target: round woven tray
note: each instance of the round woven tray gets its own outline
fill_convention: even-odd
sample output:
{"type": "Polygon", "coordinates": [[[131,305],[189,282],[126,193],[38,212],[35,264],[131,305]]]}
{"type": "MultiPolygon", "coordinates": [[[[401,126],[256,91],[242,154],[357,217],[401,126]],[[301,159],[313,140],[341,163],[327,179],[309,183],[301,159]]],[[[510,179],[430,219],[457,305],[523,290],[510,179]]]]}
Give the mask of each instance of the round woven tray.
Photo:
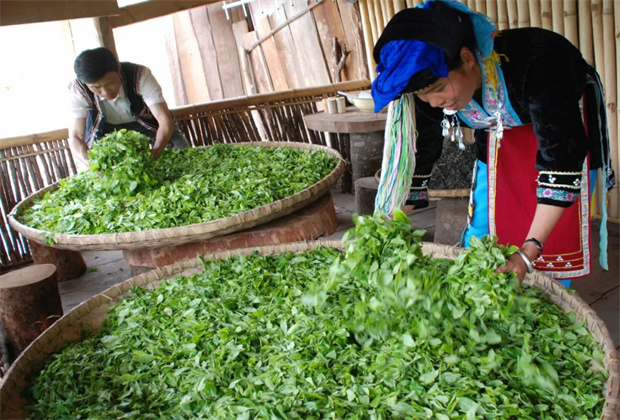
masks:
{"type": "MultiPolygon", "coordinates": [[[[469,197],[470,193],[470,189],[459,189],[441,190],[437,190],[429,189],[428,191],[430,199],[449,198],[465,198],[469,197]]],[[[378,185],[380,181],[380,174],[381,170],[378,170],[374,176],[378,185]]]]}
{"type": "MultiPolygon", "coordinates": [[[[85,327],[90,331],[97,331],[105,317],[109,308],[119,302],[132,288],[139,287],[150,289],[156,288],[162,280],[177,274],[187,275],[202,271],[202,263],[197,259],[180,262],[133,277],[87,300],[66,314],[29,345],[19,358],[13,364],[0,385],[0,398],[1,418],[24,418],[28,414],[25,409],[26,401],[22,393],[40,370],[46,360],[54,353],[69,343],[82,340],[85,327]]],[[[564,287],[549,277],[541,273],[536,272],[525,277],[525,284],[539,288],[547,294],[551,301],[558,305],[564,312],[575,312],[578,322],[583,322],[595,341],[599,343],[601,350],[604,354],[604,364],[609,376],[606,384],[605,401],[600,420],[617,420],[620,415],[620,363],[617,352],[605,324],[587,304],[579,297],[566,291],[564,287]]],[[[277,255],[286,252],[303,252],[314,248],[319,245],[342,249],[341,243],[336,241],[316,241],[307,243],[296,243],[271,246],[231,250],[204,256],[205,260],[218,260],[239,255],[250,255],[255,252],[277,255]]],[[[437,257],[454,259],[463,249],[439,244],[423,243],[423,250],[425,254],[437,257]]]]}
{"type": "Polygon", "coordinates": [[[88,250],[116,250],[125,249],[130,250],[179,245],[203,240],[250,228],[291,213],[307,205],[321,196],[333,186],[345,169],[344,161],[337,151],[323,146],[305,143],[263,142],[235,143],[234,147],[257,146],[269,148],[284,147],[313,151],[320,150],[338,158],[339,162],[335,169],[323,179],[298,193],[266,205],[225,218],[178,227],[140,231],[92,235],[54,234],[27,226],[16,220],[15,216],[31,206],[35,200],[44,196],[47,192],[57,190],[61,184],[56,183],[36,192],[18,203],[8,216],[10,225],[27,238],[47,246],[46,237],[54,238],[54,244],[48,245],[55,248],[79,251],[88,250]]]}

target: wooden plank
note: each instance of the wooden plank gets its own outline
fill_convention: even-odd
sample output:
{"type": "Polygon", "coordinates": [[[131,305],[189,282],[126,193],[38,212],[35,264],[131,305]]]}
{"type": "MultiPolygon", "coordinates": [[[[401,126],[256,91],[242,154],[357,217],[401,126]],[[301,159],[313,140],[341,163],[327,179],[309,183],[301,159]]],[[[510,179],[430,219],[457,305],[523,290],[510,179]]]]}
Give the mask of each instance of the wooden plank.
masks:
{"type": "MultiPolygon", "coordinates": [[[[270,75],[274,91],[286,90],[290,87],[287,81],[286,73],[280,60],[276,44],[274,39],[271,36],[263,41],[260,46],[262,49],[270,75]]],[[[256,22],[256,33],[259,38],[267,34],[271,31],[271,26],[268,17],[264,16],[256,22]]]]}
{"type": "Polygon", "coordinates": [[[337,57],[333,56],[335,41],[339,44],[338,48],[344,53],[345,50],[349,50],[337,2],[329,1],[325,1],[320,5],[312,10],[320,40],[331,78],[333,83],[338,80],[348,80],[355,78],[352,66],[353,62],[348,56],[346,60],[340,76],[335,73],[337,69],[338,62],[341,58],[342,54],[337,57]]]}
{"type": "MultiPolygon", "coordinates": [[[[110,22],[112,28],[116,28],[143,21],[167,15],[173,13],[187,10],[193,8],[202,6],[213,3],[221,3],[221,0],[151,0],[124,7],[119,10],[118,15],[111,17],[110,22]]],[[[80,3],[87,4],[91,4],[91,1],[80,1],[80,3]]]]}
{"type": "Polygon", "coordinates": [[[0,3],[0,25],[4,26],[11,25],[74,19],[118,15],[121,13],[116,0],[93,0],[89,1],[73,0],[30,0],[26,2],[22,0],[2,0],[0,3]]]}
{"type": "Polygon", "coordinates": [[[208,88],[205,78],[205,73],[200,56],[200,52],[196,37],[192,27],[189,12],[181,12],[172,16],[182,77],[188,103],[199,103],[206,102],[210,100],[208,88]]]}
{"type": "MultiPolygon", "coordinates": [[[[299,61],[299,56],[296,50],[292,34],[289,27],[285,27],[274,34],[273,38],[277,47],[282,65],[286,73],[289,86],[293,88],[300,88],[306,86],[301,73],[302,67],[299,61]]],[[[271,27],[275,27],[285,22],[287,18],[283,7],[279,7],[268,16],[271,27]]]]}
{"type": "Polygon", "coordinates": [[[353,4],[346,0],[338,0],[338,8],[346,40],[347,47],[351,52],[344,69],[342,80],[369,79],[368,65],[365,59],[366,55],[364,45],[364,36],[362,30],[362,25],[359,8],[359,5],[353,4]]]}
{"type": "MultiPolygon", "coordinates": [[[[271,82],[271,77],[263,54],[262,47],[259,46],[253,49],[249,54],[249,68],[253,72],[258,92],[261,93],[273,92],[273,85],[271,82]]],[[[244,41],[244,49],[256,42],[258,38],[256,31],[252,31],[243,35],[244,41]]]]}
{"type": "Polygon", "coordinates": [[[217,59],[221,83],[223,90],[223,97],[228,98],[235,97],[244,95],[243,83],[236,43],[233,31],[232,23],[226,20],[224,11],[219,3],[207,7],[209,18],[211,24],[213,41],[217,55],[217,59]]]}
{"type": "Polygon", "coordinates": [[[206,82],[211,100],[223,99],[224,95],[218,65],[218,57],[215,48],[210,19],[206,7],[189,10],[192,25],[198,46],[203,68],[204,68],[206,82]]]}
{"type": "Polygon", "coordinates": [[[249,58],[244,45],[244,36],[248,31],[247,21],[234,22],[232,26],[234,37],[242,74],[242,78],[244,85],[245,95],[253,95],[257,93],[257,90],[255,78],[249,62],[249,58]]]}
{"type": "MultiPolygon", "coordinates": [[[[289,26],[298,52],[302,50],[304,59],[303,68],[308,70],[303,72],[305,82],[307,86],[315,86],[329,84],[331,80],[324,56],[320,46],[319,37],[312,14],[306,14],[293,21],[289,26]]],[[[284,2],[283,6],[288,17],[295,16],[308,7],[305,2],[284,2]]]]}
{"type": "Polygon", "coordinates": [[[171,81],[172,83],[176,106],[188,105],[188,101],[183,83],[183,80],[181,68],[174,27],[174,23],[172,17],[165,17],[160,20],[165,24],[165,28],[162,24],[162,29],[164,33],[164,38],[166,47],[167,57],[171,74],[171,81]]]}

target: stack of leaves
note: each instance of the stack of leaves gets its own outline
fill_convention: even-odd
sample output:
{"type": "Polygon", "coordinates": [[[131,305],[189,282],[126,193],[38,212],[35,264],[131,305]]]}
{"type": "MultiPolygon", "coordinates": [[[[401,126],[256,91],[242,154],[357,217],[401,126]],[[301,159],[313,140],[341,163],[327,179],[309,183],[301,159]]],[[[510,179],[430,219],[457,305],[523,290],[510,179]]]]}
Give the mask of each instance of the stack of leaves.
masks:
{"type": "Polygon", "coordinates": [[[204,263],[205,273],[167,279],[155,290],[134,289],[134,295],[112,308],[102,330],[92,338],[69,347],[52,357],[31,388],[32,418],[184,418],[251,419],[298,418],[309,419],[342,418],[360,419],[417,418],[453,419],[460,418],[569,419],[599,417],[604,402],[602,393],[606,374],[600,367],[603,357],[587,330],[532,288],[519,289],[513,276],[494,273],[509,251],[488,238],[474,243],[474,248],[454,260],[434,260],[422,254],[419,240],[423,232],[412,230],[406,217],[399,213],[394,221],[377,217],[358,217],[345,254],[325,247],[299,254],[286,253],[278,256],[254,255],[204,263]]]}
{"type": "Polygon", "coordinates": [[[138,132],[122,129],[108,134],[94,144],[93,148],[88,152],[89,162],[89,171],[94,172],[100,176],[99,182],[95,184],[102,191],[108,191],[113,194],[134,195],[140,191],[144,191],[156,187],[159,183],[151,153],[149,149],[149,137],[138,132]]]}
{"type": "Polygon", "coordinates": [[[335,157],[321,151],[313,152],[285,147],[275,148],[240,146],[221,144],[202,148],[166,149],[159,159],[154,163],[142,137],[136,133],[120,131],[96,143],[90,155],[91,165],[88,171],[61,181],[59,190],[46,195],[16,217],[23,224],[46,232],[81,235],[138,231],[183,226],[228,217],[263,206],[298,193],[316,183],[331,173],[339,162],[335,157]]]}

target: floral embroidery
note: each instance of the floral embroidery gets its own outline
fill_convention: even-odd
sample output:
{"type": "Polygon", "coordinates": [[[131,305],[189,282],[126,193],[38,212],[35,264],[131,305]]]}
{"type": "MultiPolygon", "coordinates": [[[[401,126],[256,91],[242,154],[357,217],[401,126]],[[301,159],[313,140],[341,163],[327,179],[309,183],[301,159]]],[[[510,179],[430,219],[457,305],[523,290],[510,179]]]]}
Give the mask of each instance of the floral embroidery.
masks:
{"type": "Polygon", "coordinates": [[[561,188],[577,190],[581,188],[582,179],[580,173],[568,172],[557,172],[541,171],[536,181],[539,186],[549,186],[555,188],[561,188]]]}
{"type": "Polygon", "coordinates": [[[544,198],[558,201],[571,202],[575,201],[579,195],[575,193],[557,189],[547,188],[540,188],[540,186],[537,190],[537,198],[544,198]]]}
{"type": "Polygon", "coordinates": [[[477,59],[480,66],[483,70],[483,93],[482,106],[472,99],[465,107],[458,112],[459,117],[471,128],[479,129],[484,128],[488,129],[495,128],[499,131],[503,130],[502,126],[512,127],[522,125],[522,123],[511,105],[508,97],[503,74],[498,56],[493,52],[485,59],[480,52],[477,52],[477,59]]]}
{"type": "Polygon", "coordinates": [[[557,261],[563,261],[563,257],[562,256],[558,256],[557,259],[557,261]]]}
{"type": "Polygon", "coordinates": [[[566,265],[566,267],[571,268],[572,266],[572,265],[569,261],[566,265]]]}
{"type": "Polygon", "coordinates": [[[412,201],[423,200],[427,200],[428,198],[428,194],[426,190],[422,191],[410,191],[409,200],[412,201]]]}

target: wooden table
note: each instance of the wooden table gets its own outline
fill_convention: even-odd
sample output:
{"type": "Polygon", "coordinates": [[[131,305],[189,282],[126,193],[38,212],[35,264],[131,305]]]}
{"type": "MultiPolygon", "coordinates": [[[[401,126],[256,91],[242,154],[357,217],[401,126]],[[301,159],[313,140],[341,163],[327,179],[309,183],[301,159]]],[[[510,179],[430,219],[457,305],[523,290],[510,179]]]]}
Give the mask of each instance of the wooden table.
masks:
{"type": "Polygon", "coordinates": [[[352,184],[355,185],[355,181],[360,178],[372,176],[380,169],[383,151],[384,132],[387,114],[361,111],[354,107],[348,107],[347,112],[339,114],[317,113],[303,116],[307,128],[317,131],[336,133],[349,133],[350,143],[352,178],[352,184]]]}

